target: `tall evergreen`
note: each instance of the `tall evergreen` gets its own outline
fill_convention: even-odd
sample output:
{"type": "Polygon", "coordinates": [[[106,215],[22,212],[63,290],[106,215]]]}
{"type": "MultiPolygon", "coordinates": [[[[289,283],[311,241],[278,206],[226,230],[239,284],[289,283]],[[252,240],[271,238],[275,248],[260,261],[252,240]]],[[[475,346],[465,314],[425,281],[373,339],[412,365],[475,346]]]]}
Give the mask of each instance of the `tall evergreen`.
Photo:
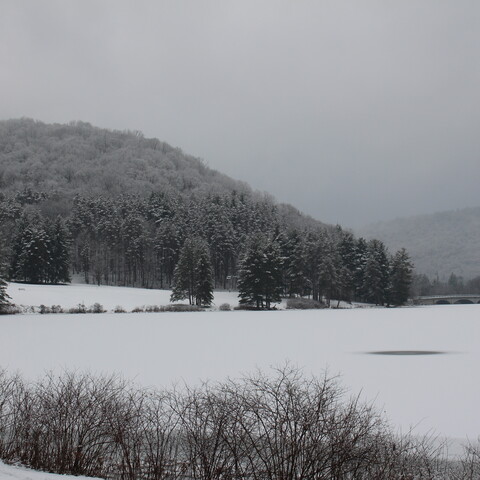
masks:
{"type": "Polygon", "coordinates": [[[19,280],[32,283],[43,283],[48,282],[48,271],[51,258],[50,255],[50,240],[45,228],[43,220],[38,213],[33,215],[26,215],[21,219],[17,235],[14,242],[13,251],[13,255],[10,272],[10,277],[19,280]]]}
{"type": "Polygon", "coordinates": [[[10,302],[9,303],[10,298],[6,291],[7,283],[4,279],[0,277],[0,314],[5,312],[10,302]]]}
{"type": "Polygon", "coordinates": [[[213,300],[213,271],[208,248],[206,244],[202,242],[197,251],[197,256],[195,268],[195,302],[197,306],[210,306],[213,300]]]}
{"type": "Polygon", "coordinates": [[[213,279],[208,247],[205,241],[200,238],[196,237],[194,238],[187,238],[180,252],[179,260],[175,268],[174,275],[174,285],[171,296],[172,301],[188,299],[190,304],[202,305],[209,306],[213,299],[213,279]]]}
{"type": "Polygon", "coordinates": [[[373,239],[368,244],[367,261],[365,267],[364,288],[366,292],[366,300],[377,305],[383,305],[388,302],[389,298],[390,282],[389,262],[387,250],[383,242],[373,239]]]}
{"type": "Polygon", "coordinates": [[[413,267],[408,254],[404,248],[396,252],[391,261],[391,286],[390,299],[392,304],[397,305],[403,305],[408,300],[413,277],[413,267]]]}
{"type": "Polygon", "coordinates": [[[55,284],[60,283],[66,283],[70,282],[70,245],[69,234],[61,217],[57,217],[55,221],[48,231],[50,247],[50,258],[48,266],[48,281],[55,284]]]}
{"type": "Polygon", "coordinates": [[[239,290],[240,304],[255,306],[257,308],[270,308],[272,303],[280,302],[283,288],[282,281],[282,260],[279,247],[277,243],[269,240],[262,235],[258,234],[252,238],[245,254],[240,263],[240,268],[238,286],[239,290]]]}

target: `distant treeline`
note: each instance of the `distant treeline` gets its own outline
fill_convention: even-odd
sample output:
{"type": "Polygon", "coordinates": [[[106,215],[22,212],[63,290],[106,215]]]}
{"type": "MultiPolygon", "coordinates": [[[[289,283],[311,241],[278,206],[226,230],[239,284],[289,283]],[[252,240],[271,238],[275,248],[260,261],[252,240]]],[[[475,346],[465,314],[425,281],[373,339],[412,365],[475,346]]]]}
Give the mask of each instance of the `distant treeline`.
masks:
{"type": "Polygon", "coordinates": [[[447,281],[443,281],[437,278],[431,279],[425,275],[414,275],[412,285],[412,293],[419,296],[438,295],[467,294],[480,294],[480,276],[464,281],[463,276],[458,276],[453,273],[449,277],[447,281]]]}
{"type": "Polygon", "coordinates": [[[71,272],[82,275],[86,282],[152,288],[170,288],[181,249],[187,238],[200,237],[206,241],[209,249],[214,281],[216,288],[235,288],[239,274],[238,265],[252,239],[260,234],[275,246],[276,261],[281,267],[281,285],[283,296],[311,296],[317,300],[337,299],[367,301],[378,304],[392,303],[401,304],[407,299],[411,276],[411,267],[406,252],[400,251],[391,257],[382,242],[359,239],[338,227],[297,228],[269,198],[259,199],[250,194],[233,192],[226,194],[192,195],[188,198],[163,192],[153,193],[146,197],[123,195],[116,198],[75,196],[70,215],[52,218],[48,213],[49,194],[45,193],[22,192],[0,199],[1,234],[3,238],[3,255],[8,267],[8,279],[38,283],[68,282],[71,272]]]}

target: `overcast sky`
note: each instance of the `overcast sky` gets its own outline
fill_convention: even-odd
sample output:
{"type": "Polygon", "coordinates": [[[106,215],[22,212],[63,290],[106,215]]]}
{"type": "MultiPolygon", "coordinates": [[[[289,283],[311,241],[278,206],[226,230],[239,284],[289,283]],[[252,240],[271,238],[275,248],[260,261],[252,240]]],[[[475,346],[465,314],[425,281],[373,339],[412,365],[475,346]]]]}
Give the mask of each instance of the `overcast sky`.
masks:
{"type": "Polygon", "coordinates": [[[480,2],[476,0],[330,0],[225,0],[113,1],[91,0],[0,0],[0,118],[27,117],[49,122],[86,121],[105,128],[140,130],[148,137],[157,137],[193,155],[203,158],[210,166],[287,202],[323,221],[352,227],[383,219],[480,205],[480,2]]]}

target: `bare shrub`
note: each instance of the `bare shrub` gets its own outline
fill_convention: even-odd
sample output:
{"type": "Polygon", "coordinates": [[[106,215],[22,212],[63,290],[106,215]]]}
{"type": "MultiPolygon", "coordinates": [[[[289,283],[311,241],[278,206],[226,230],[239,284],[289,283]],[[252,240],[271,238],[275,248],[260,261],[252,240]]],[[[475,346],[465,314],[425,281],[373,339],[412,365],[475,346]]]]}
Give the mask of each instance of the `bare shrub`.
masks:
{"type": "Polygon", "coordinates": [[[59,305],[53,305],[50,307],[46,306],[42,304],[39,308],[39,313],[42,314],[54,314],[63,313],[63,310],[61,306],[59,305]]]}
{"type": "Polygon", "coordinates": [[[143,306],[139,307],[136,307],[132,309],[132,313],[143,313],[145,311],[145,307],[143,306]]]}
{"type": "Polygon", "coordinates": [[[162,308],[160,306],[156,305],[150,305],[146,307],[145,308],[145,312],[150,312],[148,313],[157,312],[161,312],[162,310],[162,308]]]}
{"type": "MultiPolygon", "coordinates": [[[[24,310],[21,307],[14,304],[9,304],[7,305],[3,305],[0,309],[0,315],[11,315],[16,314],[23,313],[22,310],[24,310]]],[[[30,313],[31,309],[31,307],[27,307],[25,313],[30,313]]]]}
{"type": "Polygon", "coordinates": [[[307,377],[300,370],[287,366],[267,375],[263,372],[237,380],[161,392],[139,389],[116,377],[98,377],[88,374],[68,373],[58,376],[50,374],[40,382],[28,385],[17,376],[11,377],[0,369],[0,458],[10,462],[19,462],[37,469],[59,473],[102,477],[107,479],[182,480],[187,478],[220,480],[381,479],[437,479],[470,480],[479,478],[479,445],[469,446],[464,459],[455,466],[445,460],[440,447],[430,438],[394,435],[385,419],[370,405],[361,402],[358,397],[348,399],[336,379],[307,377]]]}
{"type": "Polygon", "coordinates": [[[458,478],[464,480],[472,480],[480,478],[480,439],[475,443],[470,442],[465,448],[465,453],[460,465],[458,478]]]}
{"type": "Polygon", "coordinates": [[[287,299],[287,304],[286,309],[320,309],[327,308],[325,304],[316,300],[306,298],[302,298],[296,297],[298,298],[291,298],[287,299]]]}
{"type": "Polygon", "coordinates": [[[231,309],[231,307],[229,303],[224,303],[220,305],[219,310],[222,311],[230,311],[231,309]]]}
{"type": "Polygon", "coordinates": [[[114,308],[114,313],[126,313],[126,311],[122,306],[118,305],[114,308]]]}
{"type": "Polygon", "coordinates": [[[79,303],[77,306],[73,307],[68,310],[68,313],[73,314],[74,314],[83,313],[81,314],[87,313],[87,309],[84,303],[79,303]]]}
{"type": "Polygon", "coordinates": [[[101,313],[105,313],[106,311],[100,303],[94,303],[93,305],[88,308],[87,313],[94,313],[96,314],[101,313]]]}
{"type": "Polygon", "coordinates": [[[205,311],[202,307],[194,305],[182,304],[170,304],[161,308],[162,313],[163,312],[198,312],[205,311]]]}

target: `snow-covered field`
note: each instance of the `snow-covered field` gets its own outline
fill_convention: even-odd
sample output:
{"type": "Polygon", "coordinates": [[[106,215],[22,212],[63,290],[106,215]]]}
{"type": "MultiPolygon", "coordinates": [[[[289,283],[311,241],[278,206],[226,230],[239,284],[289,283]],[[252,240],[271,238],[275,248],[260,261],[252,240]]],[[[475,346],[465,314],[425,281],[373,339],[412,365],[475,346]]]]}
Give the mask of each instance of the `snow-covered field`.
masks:
{"type": "MultiPolygon", "coordinates": [[[[431,432],[450,437],[476,439],[480,432],[480,385],[478,374],[480,362],[480,305],[441,306],[392,309],[369,309],[251,312],[238,311],[224,312],[181,313],[16,315],[0,317],[0,365],[34,379],[48,370],[77,369],[103,373],[118,372],[141,385],[164,387],[183,381],[190,383],[238,376],[260,367],[264,369],[289,361],[313,374],[322,375],[326,367],[331,375],[342,374],[341,382],[353,393],[362,392],[363,398],[372,400],[385,411],[392,423],[406,432],[411,426],[419,433],[431,432]],[[444,352],[430,355],[382,355],[368,353],[381,351],[427,351],[444,352]]],[[[82,301],[87,304],[98,302],[110,309],[120,304],[126,309],[141,305],[168,303],[169,292],[111,287],[71,286],[35,286],[11,284],[8,291],[16,303],[35,305],[46,304],[74,305],[82,301]]],[[[237,304],[235,294],[224,292],[215,302],[237,304]]]]}
{"type": "Polygon", "coordinates": [[[88,477],[61,475],[37,471],[29,469],[23,467],[13,466],[7,465],[0,461],[0,480],[69,480],[67,479],[76,480],[80,480],[88,478],[90,480],[94,478],[88,477]]]}
{"type": "MultiPolygon", "coordinates": [[[[34,285],[15,283],[11,282],[8,287],[7,292],[17,305],[38,307],[42,304],[46,306],[59,305],[66,310],[79,304],[83,304],[87,307],[99,302],[107,311],[112,311],[119,305],[128,312],[137,307],[156,305],[163,306],[170,304],[171,290],[162,290],[121,287],[102,286],[82,284],[62,285],[34,285]]],[[[224,303],[228,303],[233,307],[238,305],[238,292],[218,291],[214,296],[213,308],[217,308],[224,303]]]]}

